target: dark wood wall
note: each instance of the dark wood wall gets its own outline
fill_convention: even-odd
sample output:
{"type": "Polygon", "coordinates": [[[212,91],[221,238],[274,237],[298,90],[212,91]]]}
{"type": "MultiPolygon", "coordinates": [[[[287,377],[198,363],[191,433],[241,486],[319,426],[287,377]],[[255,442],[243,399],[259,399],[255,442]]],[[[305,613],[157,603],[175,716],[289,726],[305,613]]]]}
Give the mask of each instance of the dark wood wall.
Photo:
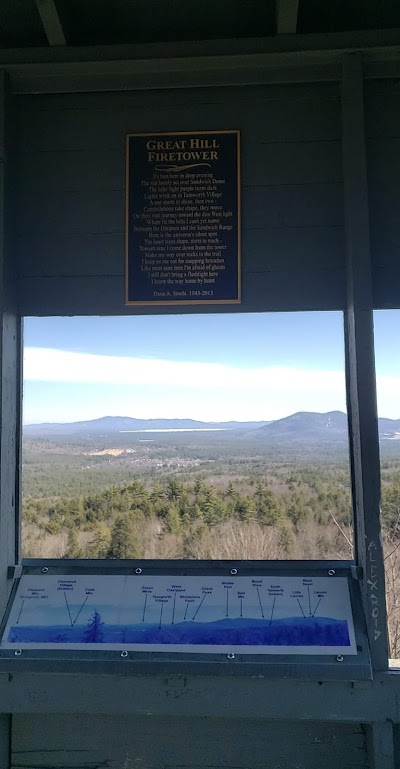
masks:
{"type": "Polygon", "coordinates": [[[345,303],[345,269],[339,84],[270,86],[115,93],[16,97],[16,154],[17,204],[15,253],[20,273],[19,295],[20,311],[24,315],[133,313],[134,309],[124,307],[124,237],[125,133],[132,132],[240,128],[242,135],[242,203],[243,299],[242,306],[212,309],[230,311],[341,309],[345,303]]]}
{"type": "Polygon", "coordinates": [[[400,308],[400,126],[400,86],[398,80],[373,80],[366,85],[365,94],[366,129],[368,161],[371,234],[371,252],[373,267],[373,289],[375,306],[382,308],[400,308]]]}
{"type": "Polygon", "coordinates": [[[151,769],[162,767],[172,769],[250,769],[364,769],[368,767],[366,756],[366,731],[356,724],[340,724],[209,718],[126,717],[67,715],[13,716],[13,740],[12,769],[151,769]]]}

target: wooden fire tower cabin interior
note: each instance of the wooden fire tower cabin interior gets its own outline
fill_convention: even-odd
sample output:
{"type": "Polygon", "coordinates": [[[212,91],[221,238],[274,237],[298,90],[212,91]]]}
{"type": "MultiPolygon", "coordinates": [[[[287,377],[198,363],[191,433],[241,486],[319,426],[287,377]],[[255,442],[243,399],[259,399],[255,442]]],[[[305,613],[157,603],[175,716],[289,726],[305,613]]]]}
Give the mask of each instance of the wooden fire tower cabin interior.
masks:
{"type": "Polygon", "coordinates": [[[4,627],[18,597],[19,580],[75,576],[85,570],[106,580],[112,575],[178,575],[182,579],[263,578],[272,573],[303,580],[340,578],[350,594],[355,637],[353,654],[209,654],[111,648],[96,650],[0,645],[0,769],[338,769],[391,769],[400,766],[400,673],[389,665],[384,568],[380,529],[380,471],[375,378],[373,310],[400,308],[400,3],[390,0],[201,0],[2,0],[0,4],[0,400],[0,606],[4,627]],[[293,312],[300,311],[342,311],[344,324],[347,402],[355,543],[355,562],[159,562],[22,562],[20,549],[21,403],[22,319],[26,316],[110,316],[139,314],[293,312]],[[136,134],[197,136],[240,131],[240,210],[235,211],[241,249],[241,301],[190,303],[125,302],[126,217],[126,136],[136,134]]]}

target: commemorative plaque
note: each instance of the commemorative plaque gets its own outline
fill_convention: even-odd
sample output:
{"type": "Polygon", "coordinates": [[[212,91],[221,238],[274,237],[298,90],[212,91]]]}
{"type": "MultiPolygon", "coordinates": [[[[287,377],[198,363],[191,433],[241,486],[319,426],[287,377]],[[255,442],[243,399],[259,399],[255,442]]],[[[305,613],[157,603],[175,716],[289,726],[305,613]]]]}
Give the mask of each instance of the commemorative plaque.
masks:
{"type": "Polygon", "coordinates": [[[220,304],[240,302],[240,169],[239,130],[187,132],[155,134],[132,134],[127,136],[126,161],[126,305],[220,304]]]}

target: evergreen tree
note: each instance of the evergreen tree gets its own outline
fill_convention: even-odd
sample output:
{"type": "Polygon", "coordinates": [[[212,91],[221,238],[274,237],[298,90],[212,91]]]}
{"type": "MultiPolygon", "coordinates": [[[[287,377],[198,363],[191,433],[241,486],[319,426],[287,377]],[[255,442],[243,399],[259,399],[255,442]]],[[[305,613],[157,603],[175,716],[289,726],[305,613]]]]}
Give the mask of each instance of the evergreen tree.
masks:
{"type": "Polygon", "coordinates": [[[149,498],[152,505],[154,505],[161,500],[163,500],[165,496],[165,490],[161,484],[162,483],[156,482],[153,485],[149,498]]]}
{"type": "Polygon", "coordinates": [[[287,515],[292,522],[297,527],[307,519],[309,510],[309,506],[303,495],[297,492],[292,494],[287,509],[287,515]]]}
{"type": "Polygon", "coordinates": [[[101,615],[95,610],[92,616],[89,621],[83,637],[84,643],[101,643],[103,639],[103,626],[104,624],[101,619],[101,615]]]}
{"type": "Polygon", "coordinates": [[[198,496],[204,493],[207,488],[204,477],[202,476],[197,476],[193,487],[193,493],[197,496],[198,496]]]}
{"type": "Polygon", "coordinates": [[[255,508],[254,501],[246,497],[242,497],[238,495],[235,505],[235,513],[239,520],[245,521],[249,521],[255,518],[255,508]]]}
{"type": "Polygon", "coordinates": [[[204,518],[203,512],[198,502],[194,503],[191,509],[191,516],[192,520],[200,522],[203,522],[204,518]]]}
{"type": "Polygon", "coordinates": [[[168,531],[173,534],[179,535],[181,531],[181,520],[178,509],[176,505],[170,505],[168,509],[167,513],[165,517],[165,521],[168,531]]]}
{"type": "Polygon", "coordinates": [[[168,481],[166,488],[166,495],[168,500],[172,502],[179,500],[183,493],[183,487],[182,483],[177,480],[173,478],[168,481]]]}
{"type": "Polygon", "coordinates": [[[130,515],[125,514],[117,517],[112,528],[110,546],[108,555],[112,558],[117,558],[121,559],[128,558],[137,558],[141,557],[141,549],[138,540],[137,532],[134,526],[132,519],[130,515]]]}
{"type": "Polygon", "coordinates": [[[111,533],[104,525],[96,526],[94,537],[87,549],[87,557],[92,558],[106,558],[109,552],[111,540],[111,533]]]}
{"type": "Polygon", "coordinates": [[[68,532],[68,543],[66,555],[67,558],[76,559],[82,557],[82,553],[81,549],[79,545],[78,537],[75,528],[70,528],[68,532]]]}
{"type": "Polygon", "coordinates": [[[230,481],[228,485],[225,493],[228,498],[230,498],[234,499],[237,495],[237,493],[234,487],[232,482],[230,481]]]}

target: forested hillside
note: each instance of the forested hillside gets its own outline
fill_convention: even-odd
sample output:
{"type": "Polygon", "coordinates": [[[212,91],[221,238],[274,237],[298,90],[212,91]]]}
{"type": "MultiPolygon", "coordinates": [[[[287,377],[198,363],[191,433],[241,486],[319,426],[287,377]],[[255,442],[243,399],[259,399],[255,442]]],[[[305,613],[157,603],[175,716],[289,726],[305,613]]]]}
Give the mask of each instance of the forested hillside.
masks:
{"type": "Polygon", "coordinates": [[[193,480],[185,481],[178,475],[172,475],[164,480],[147,483],[138,480],[119,486],[113,486],[97,494],[64,498],[27,500],[24,507],[25,552],[29,555],[44,555],[53,548],[60,557],[131,558],[141,557],[204,558],[339,557],[346,544],[341,531],[350,526],[351,512],[348,473],[342,467],[331,470],[330,477],[311,469],[292,471],[284,475],[281,467],[271,467],[268,479],[264,473],[245,475],[234,480],[214,478],[214,482],[199,473],[193,480]]]}
{"type": "MultiPolygon", "coordinates": [[[[116,443],[115,437],[80,442],[40,440],[25,441],[24,462],[23,552],[28,557],[85,558],[294,559],[352,558],[353,553],[351,522],[351,499],[347,447],[291,444],[266,446],[249,442],[244,435],[230,440],[220,435],[184,435],[142,441],[127,437],[116,443]]],[[[382,477],[382,518],[384,531],[389,618],[393,655],[400,655],[400,606],[398,586],[400,582],[400,463],[398,443],[393,441],[383,450],[382,477]]]]}

